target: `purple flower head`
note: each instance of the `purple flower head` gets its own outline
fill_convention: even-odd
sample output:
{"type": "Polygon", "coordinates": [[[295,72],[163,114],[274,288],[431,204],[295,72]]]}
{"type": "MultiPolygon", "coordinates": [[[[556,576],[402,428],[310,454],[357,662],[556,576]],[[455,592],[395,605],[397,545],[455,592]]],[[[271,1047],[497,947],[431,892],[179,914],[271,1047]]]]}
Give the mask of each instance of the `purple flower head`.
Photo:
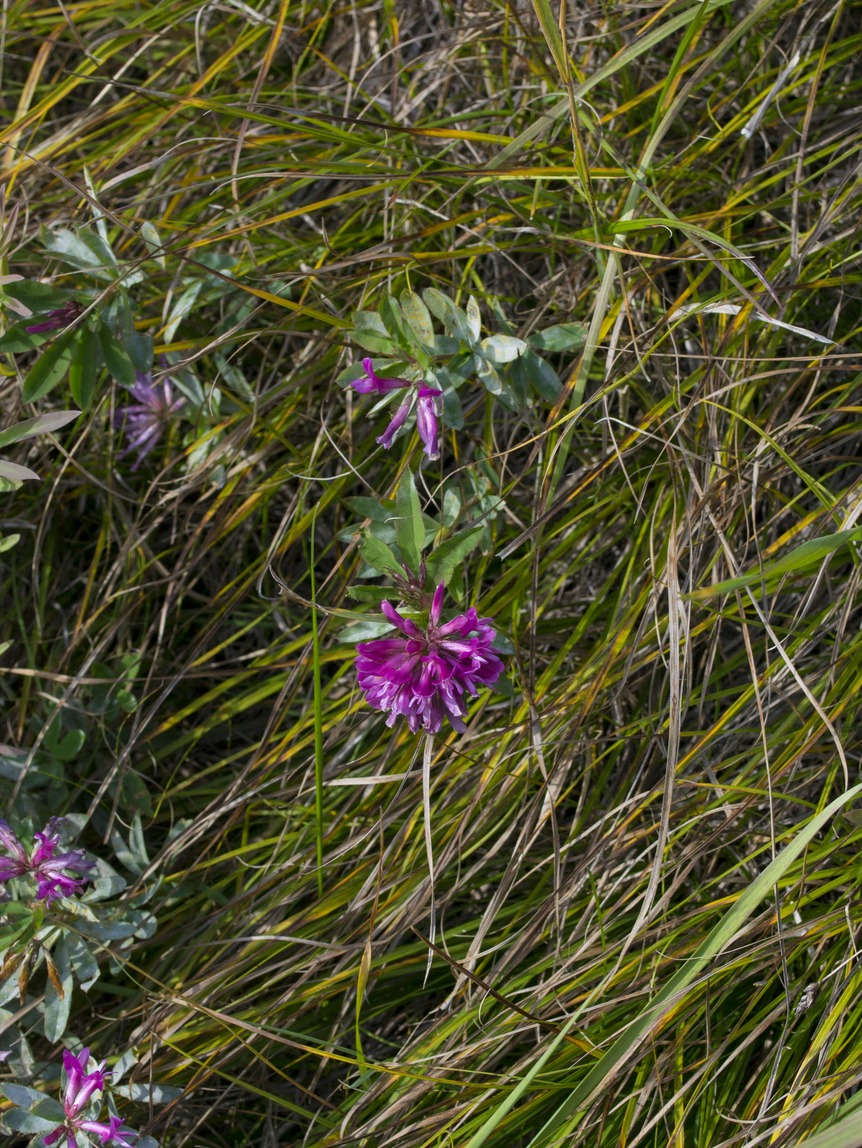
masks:
{"type": "Polygon", "coordinates": [[[416,410],[417,429],[420,438],[424,445],[424,452],[429,459],[439,458],[439,443],[437,410],[436,399],[444,393],[438,389],[423,385],[418,390],[416,410]]]}
{"type": "Polygon", "coordinates": [[[60,329],[67,327],[81,314],[83,309],[80,304],[73,300],[66,304],[49,312],[43,320],[25,327],[25,331],[30,334],[38,334],[60,329]]]}
{"type": "Polygon", "coordinates": [[[130,389],[131,395],[138,400],[117,411],[114,416],[114,425],[124,430],[129,444],[119,457],[124,457],[134,451],[139,455],[131,469],[135,471],[146,456],[160,440],[169,421],[184,404],[182,396],[174,397],[173,387],[169,377],[165,377],[158,383],[154,383],[149,376],[141,372],[136,372],[136,381],[130,389]]]}
{"type": "Polygon", "coordinates": [[[372,393],[383,394],[399,389],[411,387],[412,383],[406,379],[394,377],[381,377],[376,374],[373,365],[373,360],[369,357],[365,357],[362,362],[366,374],[353,381],[350,385],[360,394],[368,394],[372,393]]]}
{"type": "Polygon", "coordinates": [[[480,686],[493,687],[505,667],[491,647],[495,634],[490,618],[479,618],[474,607],[440,625],[445,588],[442,582],[436,589],[429,613],[427,628],[423,630],[414,620],[404,617],[388,601],[381,604],[382,612],[397,630],[390,636],[358,644],[356,664],[359,685],[371,707],[389,713],[385,723],[391,727],[399,715],[406,717],[412,733],[422,729],[430,733],[438,732],[446,718],[457,731],[465,731],[464,717],[467,713],[467,695],[476,696],[480,686]]]}
{"type": "Polygon", "coordinates": [[[34,834],[34,846],[29,857],[24,847],[5,820],[0,819],[0,842],[10,856],[0,858],[0,882],[16,877],[31,876],[36,880],[37,887],[36,892],[37,898],[50,902],[59,897],[68,897],[80,891],[88,880],[86,873],[96,864],[87,859],[84,851],[80,849],[65,853],[56,854],[55,850],[59,844],[60,836],[56,829],[59,819],[51,818],[43,831],[34,834]],[[83,876],[68,876],[66,869],[83,876]]]}
{"type": "MultiPolygon", "coordinates": [[[[89,1049],[85,1047],[77,1057],[67,1049],[63,1053],[63,1064],[66,1076],[66,1085],[63,1098],[64,1122],[43,1138],[43,1144],[50,1146],[66,1137],[66,1148],[76,1148],[78,1132],[82,1132],[98,1136],[103,1146],[113,1142],[125,1148],[129,1148],[130,1138],[138,1135],[130,1130],[122,1131],[122,1119],[111,1115],[108,1123],[84,1117],[84,1111],[91,1103],[95,1094],[104,1091],[106,1077],[111,1074],[104,1071],[104,1062],[96,1066],[91,1073],[86,1071],[89,1060],[89,1049]]],[[[100,1104],[94,1110],[97,1115],[100,1104]]]]}

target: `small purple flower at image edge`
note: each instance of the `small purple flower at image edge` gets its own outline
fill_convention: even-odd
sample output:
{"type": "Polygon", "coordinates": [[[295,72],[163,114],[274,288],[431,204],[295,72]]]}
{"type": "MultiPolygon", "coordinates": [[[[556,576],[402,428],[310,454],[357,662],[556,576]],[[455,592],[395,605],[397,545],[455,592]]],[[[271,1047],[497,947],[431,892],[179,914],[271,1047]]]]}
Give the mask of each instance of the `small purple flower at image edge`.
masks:
{"type": "Polygon", "coordinates": [[[87,859],[85,852],[81,849],[59,854],[55,852],[60,841],[60,835],[57,828],[62,819],[51,818],[42,832],[34,833],[34,847],[29,855],[19,839],[5,820],[0,819],[0,842],[9,856],[0,857],[0,883],[13,878],[31,876],[36,882],[36,897],[49,903],[60,897],[68,897],[81,891],[89,879],[87,875],[96,863],[87,859]],[[66,871],[79,875],[70,877],[66,871]]]}

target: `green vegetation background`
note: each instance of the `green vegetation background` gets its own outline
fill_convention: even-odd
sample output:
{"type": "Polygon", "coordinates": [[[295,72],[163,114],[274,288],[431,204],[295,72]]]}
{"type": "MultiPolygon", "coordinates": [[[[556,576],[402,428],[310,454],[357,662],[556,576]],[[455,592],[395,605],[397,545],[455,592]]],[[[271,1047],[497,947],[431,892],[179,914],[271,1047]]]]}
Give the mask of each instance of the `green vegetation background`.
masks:
{"type": "MultiPolygon", "coordinates": [[[[8,452],[45,477],[4,498],[3,521],[23,536],[2,558],[0,741],[31,750],[31,783],[5,795],[90,814],[92,848],[141,819],[158,933],[74,1005],[73,1027],[103,1057],[135,1046],[146,1078],[185,1086],[185,1096],[149,1125],[167,1146],[545,1147],[554,1144],[704,1146],[862,1143],[853,1097],[862,1075],[859,833],[841,810],[811,821],[858,781],[862,647],[856,547],[770,575],[769,564],[806,541],[856,527],[862,510],[862,393],[860,387],[862,8],[857,0],[670,0],[665,4],[449,2],[9,0],[0,15],[0,176],[16,225],[5,234],[4,271],[45,278],[59,269],[38,247],[39,228],[90,226],[102,214],[118,258],[143,270],[136,324],[198,377],[206,399],[198,421],[180,420],[136,474],[121,460],[110,417],[122,394],[106,381],[85,416],[58,435],[8,452]],[[556,363],[567,385],[558,404],[515,413],[475,389],[465,428],[444,447],[466,514],[491,513],[486,549],[463,572],[468,595],[514,644],[509,691],[476,704],[467,735],[437,738],[431,774],[438,948],[427,975],[430,897],[416,738],[362,706],[337,616],[358,563],[349,495],[392,496],[398,460],[378,450],[364,404],[333,384],[357,353],[341,337],[352,312],[410,284],[478,298],[487,321],[496,308],[518,334],[572,319],[591,324],[585,353],[556,363]],[[322,893],[316,868],[314,630],[318,631],[325,788],[322,893]],[[688,595],[743,573],[756,576],[715,594],[688,595]],[[155,227],[164,250],[154,259],[142,225],[155,227]]],[[[27,416],[13,358],[5,355],[0,393],[5,421],[27,416]]],[[[435,507],[440,471],[424,468],[424,497],[435,507]]],[[[72,405],[62,386],[38,409],[72,405]]]]}

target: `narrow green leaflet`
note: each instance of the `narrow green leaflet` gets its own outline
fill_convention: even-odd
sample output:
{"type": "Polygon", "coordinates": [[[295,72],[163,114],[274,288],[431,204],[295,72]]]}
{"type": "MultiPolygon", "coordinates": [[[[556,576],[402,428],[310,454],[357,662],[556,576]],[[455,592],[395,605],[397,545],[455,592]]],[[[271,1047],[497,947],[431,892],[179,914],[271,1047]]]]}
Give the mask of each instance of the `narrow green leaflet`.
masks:
{"type": "Polygon", "coordinates": [[[412,472],[408,470],[404,474],[396,495],[396,539],[402,556],[412,571],[418,572],[421,561],[421,555],[425,537],[425,529],[422,517],[421,508],[412,472]]]}
{"type": "Polygon", "coordinates": [[[442,543],[429,554],[426,560],[427,574],[434,584],[441,582],[448,583],[459,565],[479,544],[484,531],[484,526],[477,526],[454,535],[442,543]]]}
{"type": "Polygon", "coordinates": [[[551,326],[531,334],[528,339],[529,344],[536,350],[547,352],[560,352],[580,349],[585,343],[588,328],[586,324],[575,322],[568,322],[551,326]]]}
{"type": "Polygon", "coordinates": [[[426,288],[422,294],[423,299],[432,313],[443,323],[448,333],[457,337],[471,347],[475,345],[477,341],[473,334],[469,318],[466,313],[444,294],[435,288],[426,288]]]}
{"type": "Polygon", "coordinates": [[[116,340],[107,327],[101,326],[99,333],[99,344],[109,373],[119,382],[130,388],[135,382],[135,368],[131,359],[124,349],[116,340]]]}
{"type": "Polygon", "coordinates": [[[825,559],[846,545],[862,540],[862,526],[808,540],[773,562],[766,563],[758,570],[708,586],[700,588],[685,596],[696,601],[732,592],[747,586],[764,583],[769,588],[785,575],[808,572],[815,568],[825,559]]]}
{"type": "Polygon", "coordinates": [[[404,318],[397,300],[390,296],[384,296],[380,306],[380,315],[387,331],[393,340],[401,347],[404,352],[411,353],[416,347],[416,338],[411,328],[404,318]]]}
{"type": "Polygon", "coordinates": [[[98,335],[86,325],[81,332],[81,336],[76,345],[69,372],[69,385],[74,400],[83,410],[89,406],[95,392],[98,369],[98,335]]]}
{"type": "Polygon", "coordinates": [[[5,447],[15,442],[40,434],[53,432],[66,425],[80,415],[81,410],[64,410],[46,413],[13,425],[0,432],[0,448],[5,447]]]}
{"type": "Polygon", "coordinates": [[[46,1038],[54,1044],[61,1039],[65,1031],[69,1018],[73,994],[73,979],[68,945],[64,934],[54,949],[52,955],[56,976],[47,980],[45,991],[44,1014],[44,1030],[46,1038]]]}
{"type": "Polygon", "coordinates": [[[73,352],[73,343],[79,332],[67,331],[62,334],[42,352],[28,374],[24,382],[22,396],[25,402],[35,402],[51,391],[65,376],[69,367],[73,352]]]}
{"type": "Polygon", "coordinates": [[[405,290],[400,297],[401,308],[405,319],[412,329],[417,339],[429,350],[433,350],[434,342],[434,332],[431,314],[423,301],[417,294],[405,290]]]}
{"type": "MultiPolygon", "coordinates": [[[[11,489],[16,489],[19,484],[23,481],[30,480],[39,480],[39,475],[31,469],[21,465],[4,460],[0,460],[0,479],[4,479],[8,480],[13,484],[11,489]]],[[[0,490],[5,489],[0,485],[0,490]]]]}
{"type": "Polygon", "coordinates": [[[527,350],[527,343],[521,339],[503,334],[497,334],[482,340],[480,346],[482,354],[492,363],[496,365],[502,365],[514,361],[527,350]]]}
{"type": "Polygon", "coordinates": [[[53,231],[43,227],[41,231],[41,241],[46,250],[62,259],[72,266],[89,271],[101,279],[113,282],[117,276],[118,267],[114,254],[95,232],[83,229],[77,232],[64,228],[53,231]]]}
{"type": "Polygon", "coordinates": [[[383,542],[371,534],[366,534],[361,547],[363,557],[367,563],[380,572],[387,572],[403,574],[403,569],[394,552],[383,542]]]}

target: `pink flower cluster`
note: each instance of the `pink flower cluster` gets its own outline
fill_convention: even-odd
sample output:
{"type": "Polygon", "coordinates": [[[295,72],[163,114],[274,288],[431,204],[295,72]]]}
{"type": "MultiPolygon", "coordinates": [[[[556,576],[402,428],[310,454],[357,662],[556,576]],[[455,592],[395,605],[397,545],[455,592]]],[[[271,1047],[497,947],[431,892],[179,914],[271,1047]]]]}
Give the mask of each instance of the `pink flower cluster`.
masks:
{"type": "Polygon", "coordinates": [[[77,1133],[82,1132],[98,1136],[103,1146],[112,1143],[128,1148],[131,1142],[129,1138],[138,1135],[130,1130],[122,1131],[122,1120],[118,1117],[111,1115],[108,1123],[86,1118],[84,1111],[89,1105],[95,1094],[104,1090],[106,1077],[111,1074],[104,1071],[105,1061],[88,1074],[86,1071],[89,1059],[89,1049],[85,1047],[77,1057],[66,1049],[63,1053],[63,1064],[66,1075],[66,1085],[63,1098],[64,1122],[45,1136],[43,1142],[48,1146],[55,1144],[65,1135],[67,1148],[77,1148],[77,1133]]]}
{"type": "Polygon", "coordinates": [[[10,856],[0,858],[0,882],[29,875],[36,880],[36,897],[47,902],[79,892],[87,882],[87,872],[96,864],[87,859],[84,851],[79,849],[65,853],[55,854],[61,838],[56,828],[60,819],[51,818],[43,830],[34,834],[35,843],[29,857],[24,847],[5,820],[0,819],[0,842],[10,856]],[[68,876],[67,870],[82,876],[68,876]]]}
{"type": "Polygon", "coordinates": [[[480,686],[493,687],[505,667],[491,647],[495,636],[490,619],[478,617],[474,607],[441,625],[442,608],[445,589],[442,583],[436,589],[424,631],[414,620],[402,616],[389,602],[382,602],[381,610],[398,632],[390,636],[358,644],[356,662],[358,681],[368,703],[374,708],[388,713],[386,724],[391,727],[399,715],[406,717],[411,731],[438,732],[446,718],[456,730],[464,732],[468,696],[476,696],[480,686]]]}

